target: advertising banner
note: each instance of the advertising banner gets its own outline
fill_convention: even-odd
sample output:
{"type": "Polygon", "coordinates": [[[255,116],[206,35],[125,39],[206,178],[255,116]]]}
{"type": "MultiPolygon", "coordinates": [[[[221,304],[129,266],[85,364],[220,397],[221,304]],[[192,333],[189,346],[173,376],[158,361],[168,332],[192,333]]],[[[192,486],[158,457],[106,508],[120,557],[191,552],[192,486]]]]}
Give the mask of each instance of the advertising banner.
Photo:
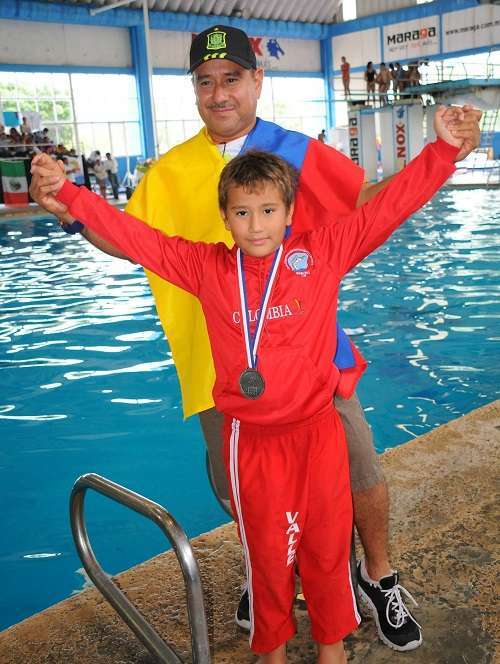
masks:
{"type": "Polygon", "coordinates": [[[381,149],[381,158],[383,174],[384,178],[396,173],[395,154],[395,139],[393,115],[393,111],[391,106],[387,106],[380,109],[379,114],[380,129],[381,149]]]}
{"type": "MultiPolygon", "coordinates": [[[[318,40],[305,40],[285,39],[266,36],[266,37],[249,35],[250,40],[256,57],[258,66],[273,71],[321,72],[321,66],[320,45],[318,40]]],[[[196,34],[189,32],[181,32],[157,30],[151,30],[152,55],[153,67],[182,69],[186,71],[189,67],[189,49],[193,38],[196,34]]]]}
{"type": "Polygon", "coordinates": [[[423,133],[424,123],[423,108],[421,104],[409,105],[407,112],[407,124],[408,152],[408,161],[412,159],[420,153],[424,146],[424,137],[423,133]]]}
{"type": "Polygon", "coordinates": [[[383,27],[383,35],[384,49],[383,58],[385,62],[394,62],[399,60],[416,59],[430,55],[434,55],[439,53],[439,16],[436,15],[406,22],[388,25],[383,27]]]}
{"type": "Polygon", "coordinates": [[[348,127],[349,133],[349,155],[351,159],[365,170],[365,180],[374,180],[377,176],[377,152],[376,145],[375,112],[373,109],[349,111],[348,127]]]}
{"type": "Polygon", "coordinates": [[[408,146],[408,106],[404,105],[394,105],[393,109],[394,161],[395,171],[399,170],[405,166],[408,160],[409,149],[408,146]]]}
{"type": "Polygon", "coordinates": [[[360,130],[361,126],[360,117],[360,111],[358,110],[348,112],[349,154],[352,161],[358,165],[361,165],[361,135],[360,130]]]}
{"type": "Polygon", "coordinates": [[[361,129],[361,165],[365,171],[365,181],[375,181],[377,178],[377,149],[376,140],[375,111],[372,109],[364,109],[360,111],[361,129]]]}
{"type": "Polygon", "coordinates": [[[443,14],[443,52],[452,52],[500,44],[500,6],[491,4],[443,14]]]}
{"type": "Polygon", "coordinates": [[[393,106],[393,142],[395,171],[399,171],[403,167],[421,151],[424,145],[423,130],[423,107],[419,104],[412,105],[397,105],[393,106]]]}

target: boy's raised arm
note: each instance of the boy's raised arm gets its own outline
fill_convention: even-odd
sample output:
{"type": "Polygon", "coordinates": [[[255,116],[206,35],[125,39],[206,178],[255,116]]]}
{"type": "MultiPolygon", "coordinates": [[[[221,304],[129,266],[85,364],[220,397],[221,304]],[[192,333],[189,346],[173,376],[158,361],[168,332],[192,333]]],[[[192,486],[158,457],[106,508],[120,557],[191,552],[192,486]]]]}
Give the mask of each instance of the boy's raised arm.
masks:
{"type": "Polygon", "coordinates": [[[67,207],[71,215],[83,222],[105,240],[136,262],[170,282],[196,295],[199,291],[201,283],[206,254],[210,249],[210,245],[190,242],[177,237],[167,237],[160,231],[110,205],[103,199],[84,187],[77,187],[66,179],[48,155],[39,155],[47,159],[40,158],[32,168],[42,179],[41,189],[45,195],[55,195],[56,199],[67,207]]]}
{"type": "Polygon", "coordinates": [[[435,128],[438,139],[424,148],[421,153],[396,175],[388,185],[373,198],[338,223],[321,229],[321,243],[328,243],[330,263],[341,277],[384,242],[408,217],[429,201],[455,170],[454,161],[460,149],[462,139],[453,137],[442,119],[444,108],[436,112],[435,128]]]}

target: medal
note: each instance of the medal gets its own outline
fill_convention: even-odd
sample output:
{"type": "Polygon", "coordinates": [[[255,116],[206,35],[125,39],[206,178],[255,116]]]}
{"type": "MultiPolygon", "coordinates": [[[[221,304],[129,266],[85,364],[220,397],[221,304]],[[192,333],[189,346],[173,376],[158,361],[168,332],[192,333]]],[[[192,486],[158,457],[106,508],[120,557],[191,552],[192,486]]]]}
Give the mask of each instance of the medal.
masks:
{"type": "Polygon", "coordinates": [[[255,399],[261,396],[265,388],[265,384],[262,376],[256,369],[246,368],[239,377],[239,383],[242,394],[249,399],[255,399]]]}
{"type": "Polygon", "coordinates": [[[250,328],[244,276],[243,255],[240,249],[237,250],[238,281],[242,314],[242,322],[248,366],[240,375],[239,384],[242,394],[249,399],[259,398],[264,393],[265,385],[263,377],[256,368],[257,362],[257,349],[266,316],[267,308],[278,267],[283,251],[283,245],[276,250],[270,273],[263,292],[261,304],[257,318],[257,324],[254,336],[250,335],[250,328]]]}

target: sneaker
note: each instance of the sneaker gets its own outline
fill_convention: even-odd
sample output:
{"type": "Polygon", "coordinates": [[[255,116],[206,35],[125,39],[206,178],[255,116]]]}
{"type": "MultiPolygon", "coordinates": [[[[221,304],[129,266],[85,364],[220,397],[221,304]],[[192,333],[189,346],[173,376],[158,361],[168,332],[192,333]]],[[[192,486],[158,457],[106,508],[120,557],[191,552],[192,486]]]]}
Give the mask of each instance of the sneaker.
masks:
{"type": "Polygon", "coordinates": [[[366,581],[367,574],[362,560],[357,566],[357,577],[359,596],[370,608],[376,623],[379,636],[384,643],[391,648],[398,651],[407,651],[415,649],[421,645],[422,641],[421,627],[404,604],[402,593],[417,606],[416,602],[409,592],[399,584],[399,576],[397,572],[381,578],[378,583],[372,580],[366,581]]]}
{"type": "Polygon", "coordinates": [[[235,616],[235,621],[238,626],[246,631],[250,631],[251,626],[250,621],[250,615],[249,598],[248,587],[246,583],[242,586],[242,592],[241,596],[235,616]]]}

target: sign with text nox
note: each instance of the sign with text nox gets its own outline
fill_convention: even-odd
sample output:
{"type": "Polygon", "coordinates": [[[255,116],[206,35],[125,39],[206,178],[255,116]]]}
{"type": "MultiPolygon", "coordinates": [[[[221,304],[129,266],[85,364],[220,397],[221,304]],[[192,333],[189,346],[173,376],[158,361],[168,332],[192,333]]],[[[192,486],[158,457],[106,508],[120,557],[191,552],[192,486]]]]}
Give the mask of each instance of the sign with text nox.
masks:
{"type": "Polygon", "coordinates": [[[394,166],[396,171],[402,168],[422,150],[424,144],[423,137],[423,108],[421,104],[409,105],[394,105],[392,109],[393,113],[393,138],[392,142],[394,153],[394,166]]]}
{"type": "Polygon", "coordinates": [[[439,16],[431,16],[406,22],[384,26],[383,30],[384,42],[384,60],[387,62],[410,59],[417,59],[424,56],[433,55],[439,53],[439,16]]]}

